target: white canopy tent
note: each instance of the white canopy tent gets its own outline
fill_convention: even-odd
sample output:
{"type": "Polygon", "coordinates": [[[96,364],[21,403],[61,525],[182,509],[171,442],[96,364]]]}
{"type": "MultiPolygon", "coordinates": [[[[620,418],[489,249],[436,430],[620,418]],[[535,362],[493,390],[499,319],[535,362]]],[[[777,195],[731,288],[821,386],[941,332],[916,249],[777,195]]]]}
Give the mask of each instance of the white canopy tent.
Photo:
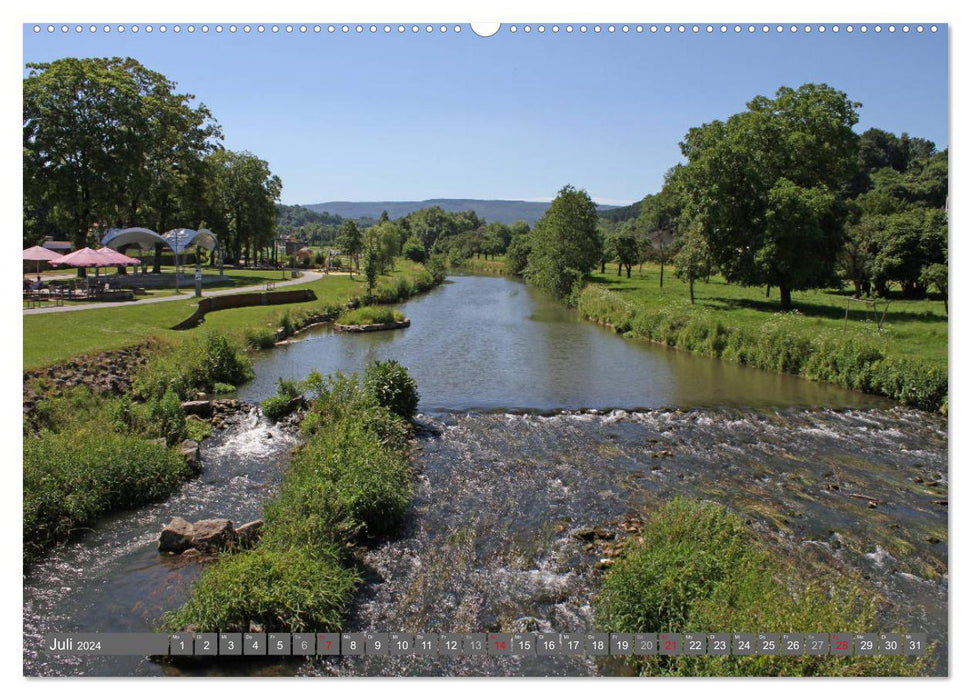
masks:
{"type": "MultiPolygon", "coordinates": [[[[178,272],[181,265],[181,255],[186,249],[198,247],[211,251],[220,249],[218,239],[213,232],[205,228],[197,230],[185,228],[173,229],[161,235],[150,229],[139,227],[109,230],[102,239],[102,244],[117,251],[129,247],[137,247],[143,250],[147,250],[161,246],[168,247],[176,256],[176,285],[178,289],[178,272]]],[[[222,274],[222,256],[218,255],[221,276],[222,274]]]]}

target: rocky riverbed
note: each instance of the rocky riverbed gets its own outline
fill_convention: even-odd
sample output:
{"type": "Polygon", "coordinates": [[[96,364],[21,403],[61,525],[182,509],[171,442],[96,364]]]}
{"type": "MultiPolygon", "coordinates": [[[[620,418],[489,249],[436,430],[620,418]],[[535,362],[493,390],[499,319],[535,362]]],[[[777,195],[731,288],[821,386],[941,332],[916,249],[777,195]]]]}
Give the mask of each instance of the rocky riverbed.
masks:
{"type": "Polygon", "coordinates": [[[151,342],[115,350],[78,357],[57,365],[23,372],[23,414],[30,414],[38,401],[46,396],[59,396],[72,387],[86,386],[96,393],[121,395],[130,391],[135,372],[147,363],[149,354],[155,345],[151,342]]]}

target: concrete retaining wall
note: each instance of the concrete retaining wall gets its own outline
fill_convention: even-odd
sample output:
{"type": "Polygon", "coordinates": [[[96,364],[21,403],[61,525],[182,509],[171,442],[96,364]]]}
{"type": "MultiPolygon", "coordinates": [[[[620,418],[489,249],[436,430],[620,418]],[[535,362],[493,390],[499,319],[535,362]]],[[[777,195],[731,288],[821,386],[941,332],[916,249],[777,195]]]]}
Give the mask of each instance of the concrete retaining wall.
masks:
{"type": "Polygon", "coordinates": [[[312,290],[302,289],[300,290],[287,290],[271,292],[255,292],[206,297],[202,298],[192,315],[172,328],[172,330],[184,330],[197,326],[203,319],[206,313],[211,311],[252,306],[285,304],[315,300],[316,296],[312,290]]]}

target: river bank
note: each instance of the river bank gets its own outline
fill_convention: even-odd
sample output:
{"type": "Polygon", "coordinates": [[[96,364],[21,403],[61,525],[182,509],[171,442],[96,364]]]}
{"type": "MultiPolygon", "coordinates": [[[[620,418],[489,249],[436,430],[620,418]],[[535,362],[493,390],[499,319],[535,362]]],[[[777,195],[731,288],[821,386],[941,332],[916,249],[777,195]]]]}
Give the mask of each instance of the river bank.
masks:
{"type": "MultiPolygon", "coordinates": [[[[335,315],[349,305],[361,306],[366,302],[366,283],[362,276],[327,275],[313,282],[293,285],[288,290],[312,290],[317,300],[272,307],[259,306],[224,310],[207,314],[205,322],[193,329],[182,331],[170,330],[195,312],[197,303],[191,297],[136,307],[116,307],[72,312],[68,314],[48,314],[23,317],[23,366],[26,371],[62,364],[81,355],[92,355],[140,344],[154,338],[176,342],[188,337],[210,331],[219,331],[245,343],[245,329],[270,332],[286,324],[287,317],[294,323],[327,312],[335,315]]],[[[380,276],[371,300],[381,304],[396,303],[440,284],[444,278],[443,273],[432,274],[422,265],[399,258],[390,274],[380,276]]]]}
{"type": "MultiPolygon", "coordinates": [[[[718,276],[694,282],[695,304],[688,301],[688,286],[669,270],[662,287],[659,265],[643,265],[630,277],[605,273],[593,274],[578,298],[577,311],[586,319],[605,326],[622,335],[770,371],[798,375],[808,379],[888,397],[899,403],[931,411],[947,412],[948,379],[947,364],[947,312],[943,301],[892,299],[872,305],[826,289],[794,293],[795,312],[779,313],[778,302],[760,290],[728,284],[718,276]]],[[[505,274],[504,261],[471,259],[465,265],[477,274],[505,274]]]]}
{"type": "MultiPolygon", "coordinates": [[[[939,643],[930,673],[947,673],[947,421],[934,414],[900,408],[879,397],[621,338],[513,280],[495,277],[457,277],[402,306],[415,328],[392,333],[340,334],[325,326],[304,331],[293,343],[251,353],[255,378],[239,385],[239,400],[260,403],[276,392],[277,378],[300,381],[310,370],[360,372],[375,359],[394,357],[417,379],[422,395],[410,477],[414,494],[392,536],[345,548],[361,581],[343,604],[345,631],[564,631],[597,629],[595,601],[605,575],[623,555],[621,541],[637,536],[637,524],[674,497],[714,501],[747,520],[755,536],[807,573],[845,577],[879,599],[876,629],[921,631],[939,643]]],[[[201,474],[162,503],[106,517],[78,539],[55,545],[25,577],[25,631],[149,631],[164,613],[183,607],[204,567],[159,556],[154,538],[173,513],[191,520],[222,516],[242,523],[260,517],[263,503],[275,497],[294,462],[288,450],[301,441],[256,415],[216,431],[204,445],[201,474]]],[[[588,658],[483,658],[294,659],[275,665],[175,669],[144,660],[82,660],[76,667],[30,658],[25,640],[25,672],[32,675],[83,672],[91,674],[238,673],[317,675],[610,675],[632,671],[588,658]]]]}
{"type": "Polygon", "coordinates": [[[628,337],[645,339],[672,347],[770,371],[799,375],[811,380],[828,382],[846,388],[886,396],[904,405],[946,413],[948,385],[947,364],[896,355],[889,348],[892,341],[874,328],[856,326],[839,334],[821,332],[795,313],[775,314],[749,326],[732,326],[730,316],[682,301],[658,307],[630,301],[619,293],[598,285],[587,285],[579,295],[578,310],[587,319],[603,324],[628,337]]]}
{"type": "MultiPolygon", "coordinates": [[[[24,558],[33,559],[52,543],[71,536],[94,519],[118,509],[140,506],[167,496],[185,480],[198,475],[198,443],[212,432],[207,420],[217,427],[225,420],[226,406],[209,402],[209,395],[233,392],[239,384],[252,378],[249,361],[236,337],[258,347],[266,334],[276,341],[366,301],[391,303],[428,290],[443,281],[422,267],[408,264],[380,283],[370,297],[351,296],[335,304],[296,304],[268,316],[267,309],[259,309],[262,325],[230,325],[226,336],[213,331],[214,323],[205,323],[202,329],[151,339],[128,347],[70,359],[64,363],[24,372],[24,558]],[[198,408],[189,405],[200,397],[207,406],[201,421],[198,408]]],[[[234,320],[249,323],[253,318],[251,308],[213,313],[227,327],[225,315],[241,310],[234,320]]],[[[25,348],[28,334],[25,321],[25,348]]]]}

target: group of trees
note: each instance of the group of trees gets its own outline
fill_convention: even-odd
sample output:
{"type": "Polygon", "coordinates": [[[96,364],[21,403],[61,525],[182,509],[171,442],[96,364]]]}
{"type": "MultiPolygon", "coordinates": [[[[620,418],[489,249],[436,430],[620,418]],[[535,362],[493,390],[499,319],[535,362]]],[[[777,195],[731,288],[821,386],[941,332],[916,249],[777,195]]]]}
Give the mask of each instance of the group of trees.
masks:
{"type": "Polygon", "coordinates": [[[323,246],[334,243],[340,232],[341,226],[344,220],[341,216],[324,212],[317,212],[300,205],[281,205],[277,205],[277,230],[279,236],[294,239],[307,246],[323,246]]]}
{"type": "Polygon", "coordinates": [[[791,291],[852,283],[856,294],[888,294],[891,283],[898,283],[905,298],[923,296],[930,285],[947,294],[947,151],[937,153],[934,143],[872,128],[860,135],[853,131],[859,105],[829,86],[809,84],[796,89],[781,87],[774,100],[759,96],[750,102],[746,112],[690,130],[681,146],[688,164],[674,170],[666,183],[684,207],[678,220],[681,250],[676,260],[691,283],[714,264],[729,282],[779,288],[782,309],[791,309],[791,291]]]}
{"type": "Polygon", "coordinates": [[[336,246],[356,260],[369,249],[376,251],[382,266],[388,264],[392,255],[401,255],[416,262],[424,262],[434,255],[442,255],[457,265],[474,256],[495,256],[505,253],[512,239],[529,231],[529,225],[520,221],[508,226],[499,222],[487,223],[473,211],[449,213],[436,206],[421,209],[392,221],[385,211],[376,225],[364,228],[352,221],[344,221],[335,242],[336,246]]]}
{"type": "Polygon", "coordinates": [[[663,286],[665,263],[673,262],[678,276],[688,282],[692,303],[695,281],[718,270],[728,282],[778,289],[782,309],[791,309],[793,291],[852,283],[856,294],[885,294],[897,283],[905,297],[922,297],[930,287],[947,296],[947,150],[939,153],[931,141],[871,129],[860,135],[854,131],[860,105],[828,85],[808,84],[796,89],[781,87],[773,99],[758,95],[741,113],[691,129],[680,146],[685,162],[667,171],[662,189],[636,204],[598,216],[586,193],[568,186],[563,189],[530,235],[506,252],[508,268],[561,297],[570,297],[594,267],[616,263],[618,276],[649,259],[661,265],[659,284],[663,286]]]}
{"type": "Polygon", "coordinates": [[[512,274],[523,275],[527,280],[559,298],[572,299],[579,291],[588,274],[600,264],[603,254],[603,241],[598,227],[597,208],[587,193],[570,185],[565,185],[547,210],[530,231],[525,225],[514,232],[505,251],[507,270],[512,274]]]}
{"type": "Polygon", "coordinates": [[[194,106],[195,96],[176,92],[175,82],[129,58],[66,58],[47,63],[27,64],[28,74],[23,83],[24,245],[35,245],[47,235],[69,238],[77,247],[92,243],[110,227],[145,226],[161,233],[179,226],[211,229],[221,241],[227,258],[250,260],[260,256],[272,242],[282,184],[266,162],[251,153],[223,150],[221,129],[203,103],[194,106]]]}
{"type": "Polygon", "coordinates": [[[853,284],[857,296],[874,291],[881,296],[886,295],[891,284],[897,283],[906,298],[922,297],[931,287],[947,298],[947,259],[948,152],[936,152],[934,144],[926,140],[896,135],[872,128],[861,136],[860,173],[856,196],[850,201],[846,227],[847,239],[837,260],[839,275],[853,284]]]}

